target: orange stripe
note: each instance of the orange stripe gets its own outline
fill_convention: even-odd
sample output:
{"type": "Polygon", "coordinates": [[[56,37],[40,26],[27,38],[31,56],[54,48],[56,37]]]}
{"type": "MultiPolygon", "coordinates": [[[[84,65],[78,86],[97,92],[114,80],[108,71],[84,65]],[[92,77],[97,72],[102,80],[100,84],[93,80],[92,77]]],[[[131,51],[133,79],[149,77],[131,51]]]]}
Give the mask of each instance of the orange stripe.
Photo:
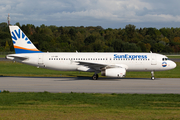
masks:
{"type": "Polygon", "coordinates": [[[17,46],[14,45],[14,48],[22,49],[27,50],[36,51],[40,51],[37,49],[29,49],[17,46]]]}

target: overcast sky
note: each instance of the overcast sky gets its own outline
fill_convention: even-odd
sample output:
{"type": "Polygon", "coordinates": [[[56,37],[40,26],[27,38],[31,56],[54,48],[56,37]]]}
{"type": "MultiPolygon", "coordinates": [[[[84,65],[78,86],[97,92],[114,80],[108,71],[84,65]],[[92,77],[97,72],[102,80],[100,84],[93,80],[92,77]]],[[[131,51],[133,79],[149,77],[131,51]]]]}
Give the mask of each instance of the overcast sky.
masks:
{"type": "Polygon", "coordinates": [[[170,27],[180,27],[180,0],[0,0],[0,22],[7,22],[7,17],[9,12],[11,19],[11,24],[18,22],[22,25],[23,24],[32,24],[36,26],[39,26],[43,24],[47,25],[66,26],[101,26],[106,29],[107,28],[124,28],[128,24],[132,24],[136,26],[136,28],[153,27],[157,28],[170,27]]]}

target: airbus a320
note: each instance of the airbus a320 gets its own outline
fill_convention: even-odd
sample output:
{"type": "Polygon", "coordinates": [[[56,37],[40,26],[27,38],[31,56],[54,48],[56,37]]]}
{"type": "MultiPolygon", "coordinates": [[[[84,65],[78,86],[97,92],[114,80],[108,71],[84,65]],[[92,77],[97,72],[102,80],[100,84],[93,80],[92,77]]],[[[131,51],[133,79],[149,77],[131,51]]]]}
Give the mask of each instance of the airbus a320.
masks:
{"type": "Polygon", "coordinates": [[[15,61],[22,63],[39,67],[49,69],[63,71],[77,71],[94,72],[94,75],[92,77],[93,81],[98,79],[98,73],[101,73],[102,76],[114,77],[119,78],[125,77],[126,73],[126,71],[150,71],[151,73],[151,79],[155,79],[154,75],[154,71],[161,71],[168,70],[172,69],[176,67],[176,63],[170,60],[164,55],[153,53],[129,53],[122,52],[116,53],[103,53],[75,52],[42,52],[35,47],[34,45],[18,26],[9,26],[13,44],[15,50],[15,54],[10,54],[6,56],[6,58],[15,61]]]}

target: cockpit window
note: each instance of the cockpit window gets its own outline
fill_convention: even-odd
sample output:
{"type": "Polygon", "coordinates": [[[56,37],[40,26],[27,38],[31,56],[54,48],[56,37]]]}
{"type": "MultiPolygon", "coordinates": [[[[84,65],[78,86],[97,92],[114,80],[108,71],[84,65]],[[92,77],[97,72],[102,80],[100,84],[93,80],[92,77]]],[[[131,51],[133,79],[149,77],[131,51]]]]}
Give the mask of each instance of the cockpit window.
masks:
{"type": "Polygon", "coordinates": [[[166,61],[170,59],[168,58],[162,58],[162,61],[166,61]]]}

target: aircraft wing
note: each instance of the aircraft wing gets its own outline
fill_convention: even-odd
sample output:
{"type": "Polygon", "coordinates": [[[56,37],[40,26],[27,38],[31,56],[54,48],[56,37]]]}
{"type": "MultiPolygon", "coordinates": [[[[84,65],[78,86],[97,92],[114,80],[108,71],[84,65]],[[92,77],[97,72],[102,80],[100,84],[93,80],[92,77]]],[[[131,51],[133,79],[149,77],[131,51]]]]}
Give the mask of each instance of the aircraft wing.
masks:
{"type": "Polygon", "coordinates": [[[92,62],[94,63],[90,62],[78,61],[75,61],[80,64],[78,65],[82,65],[92,69],[100,71],[104,69],[115,68],[123,68],[127,69],[128,67],[126,65],[122,64],[102,64],[104,63],[100,64],[102,63],[96,63],[92,62]]]}

